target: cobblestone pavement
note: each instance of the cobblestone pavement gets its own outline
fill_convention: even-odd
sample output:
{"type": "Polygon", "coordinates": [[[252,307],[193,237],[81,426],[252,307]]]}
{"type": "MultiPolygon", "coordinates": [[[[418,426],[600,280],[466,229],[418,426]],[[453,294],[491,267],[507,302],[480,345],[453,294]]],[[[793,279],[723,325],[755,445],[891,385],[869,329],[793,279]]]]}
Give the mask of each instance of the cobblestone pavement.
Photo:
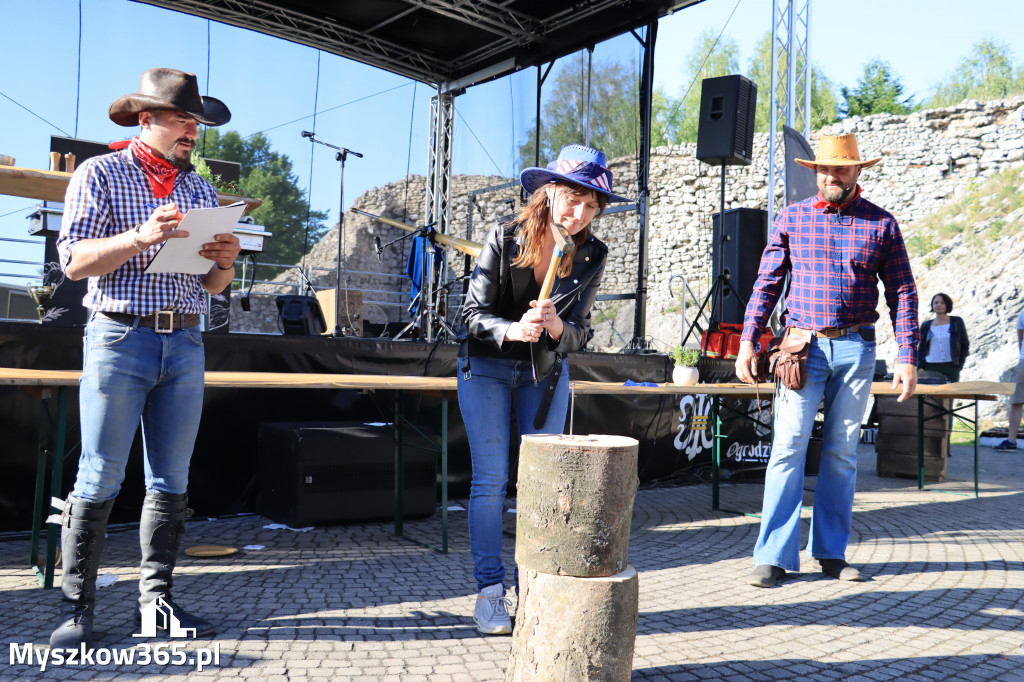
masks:
{"type": "MultiPolygon", "coordinates": [[[[752,516],[711,510],[709,486],[654,489],[638,492],[630,551],[631,562],[640,573],[640,615],[634,662],[634,680],[1024,680],[1024,455],[981,449],[981,499],[949,492],[971,492],[972,449],[956,446],[946,481],[919,492],[913,480],[876,477],[873,448],[862,446],[853,530],[848,556],[870,579],[864,583],[843,583],[826,578],[805,559],[804,572],[770,590],[745,585],[759,522],[752,516]]],[[[11,661],[12,644],[45,646],[57,610],[58,590],[40,590],[27,566],[28,540],[0,542],[0,632],[9,652],[0,663],[0,677],[7,679],[224,679],[453,681],[502,679],[512,639],[477,635],[472,622],[473,583],[464,511],[452,511],[452,551],[447,557],[392,536],[388,522],[320,527],[304,533],[262,528],[268,521],[258,515],[189,522],[185,544],[265,545],[221,559],[180,558],[175,593],[181,602],[219,625],[219,634],[206,640],[138,640],[129,619],[137,595],[137,532],[114,529],[108,537],[101,573],[116,576],[116,584],[98,590],[98,646],[122,654],[143,643],[180,646],[187,658],[217,646],[220,658],[200,673],[192,665],[120,663],[40,668],[11,661]]],[[[759,511],[762,486],[757,483],[724,484],[721,506],[745,512],[759,511]]],[[[440,535],[439,516],[407,523],[408,532],[426,538],[440,535]]],[[[512,565],[511,540],[507,541],[506,564],[512,565]]]]}

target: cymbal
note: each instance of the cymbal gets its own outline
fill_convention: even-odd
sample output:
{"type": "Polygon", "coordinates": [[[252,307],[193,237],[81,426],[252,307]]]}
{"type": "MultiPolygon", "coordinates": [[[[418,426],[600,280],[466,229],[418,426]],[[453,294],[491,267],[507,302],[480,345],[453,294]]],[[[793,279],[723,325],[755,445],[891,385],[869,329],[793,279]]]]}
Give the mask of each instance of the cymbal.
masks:
{"type": "MultiPolygon", "coordinates": [[[[454,238],[444,234],[434,232],[434,239],[437,243],[448,248],[451,248],[476,258],[480,255],[483,245],[479,243],[468,240],[458,238],[454,238]]],[[[385,224],[400,228],[409,232],[416,232],[419,228],[413,225],[374,214],[353,207],[351,210],[356,213],[375,219],[385,224]]]]}

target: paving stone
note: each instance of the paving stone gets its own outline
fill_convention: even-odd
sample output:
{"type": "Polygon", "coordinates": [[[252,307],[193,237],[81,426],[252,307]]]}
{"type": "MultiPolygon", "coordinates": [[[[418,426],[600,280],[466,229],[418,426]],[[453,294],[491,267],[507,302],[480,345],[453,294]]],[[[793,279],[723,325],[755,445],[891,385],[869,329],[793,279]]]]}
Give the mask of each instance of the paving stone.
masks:
{"type": "MultiPolygon", "coordinates": [[[[870,578],[865,583],[845,583],[825,578],[810,559],[774,589],[746,586],[758,519],[710,509],[710,490],[703,486],[640,490],[634,510],[629,557],[640,574],[640,614],[632,680],[824,680],[1021,680],[1024,659],[1024,466],[982,448],[982,498],[918,490],[914,480],[877,478],[873,449],[862,445],[848,559],[870,578]]],[[[199,672],[187,666],[48,667],[47,680],[133,680],[158,674],[165,680],[240,679],[435,682],[502,680],[512,638],[480,636],[471,620],[475,592],[465,515],[452,514],[447,557],[394,537],[389,522],[318,527],[308,533],[263,530],[267,520],[255,515],[189,522],[184,544],[266,544],[265,551],[242,551],[223,559],[180,558],[174,591],[190,608],[219,624],[219,634],[208,640],[183,642],[188,653],[219,644],[220,664],[199,672]]],[[[27,565],[28,540],[0,541],[0,602],[5,606],[0,632],[7,643],[45,645],[58,610],[59,590],[40,591],[27,565]]],[[[97,602],[97,646],[119,648],[138,644],[130,620],[137,594],[138,540],[134,529],[109,532],[100,572],[116,575],[117,583],[99,591],[97,602]]],[[[967,491],[972,487],[973,449],[955,445],[946,480],[928,488],[967,491]]],[[[763,484],[727,482],[722,487],[723,507],[755,512],[760,509],[763,484]]],[[[422,539],[440,537],[440,519],[406,520],[407,532],[422,539]]],[[[38,668],[16,664],[0,658],[0,679],[38,679],[38,668]]],[[[510,572],[514,562],[512,541],[507,540],[503,559],[510,572]]],[[[810,514],[803,512],[802,531],[806,537],[810,514]]],[[[515,518],[509,513],[506,528],[514,530],[515,518]]]]}

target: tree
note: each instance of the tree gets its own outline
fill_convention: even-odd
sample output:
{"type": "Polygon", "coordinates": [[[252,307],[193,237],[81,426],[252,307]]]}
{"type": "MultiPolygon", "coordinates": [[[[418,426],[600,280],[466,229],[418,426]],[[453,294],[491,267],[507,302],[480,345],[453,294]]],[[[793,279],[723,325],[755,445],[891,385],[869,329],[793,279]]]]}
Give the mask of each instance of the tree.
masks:
{"type": "Polygon", "coordinates": [[[721,39],[712,31],[705,31],[698,36],[688,57],[683,71],[688,88],[679,99],[675,101],[673,111],[665,122],[673,127],[666,132],[674,142],[697,142],[700,100],[703,79],[733,74],[739,72],[738,61],[739,49],[737,43],[729,38],[721,39]]]}
{"type": "Polygon", "coordinates": [[[888,62],[878,59],[865,64],[863,74],[859,80],[856,88],[852,89],[843,86],[840,91],[846,103],[840,110],[840,116],[865,116],[877,113],[908,114],[915,109],[912,95],[901,100],[904,88],[898,77],[894,75],[888,62]]]}
{"type": "MultiPolygon", "coordinates": [[[[591,99],[589,127],[590,146],[604,151],[608,158],[634,154],[639,132],[636,101],[637,83],[624,64],[594,61],[591,79],[591,99]]],[[[541,165],[557,157],[558,151],[567,144],[584,143],[586,139],[586,64],[583,53],[579,53],[559,66],[543,107],[539,155],[541,165]]],[[[519,149],[520,167],[534,166],[536,121],[519,149]]]]}
{"type": "MultiPolygon", "coordinates": [[[[772,35],[769,31],[758,41],[755,52],[749,64],[748,77],[758,85],[758,99],[755,116],[755,131],[760,132],[767,132],[770,124],[771,104],[770,88],[771,83],[772,35]]],[[[832,82],[812,65],[810,74],[811,86],[811,104],[810,119],[811,129],[816,129],[836,121],[838,108],[832,82]]],[[[786,95],[783,84],[780,79],[778,96],[783,99],[786,95]]],[[[779,73],[785,73],[787,60],[783,57],[779,73]]],[[[798,88],[797,97],[803,98],[803,90],[798,88]]],[[[798,60],[797,67],[802,68],[803,62],[798,60]]],[[[802,106],[797,106],[797,112],[802,112],[802,106]]],[[[798,122],[797,128],[801,127],[798,122]]]]}
{"type": "Polygon", "coordinates": [[[243,139],[238,132],[229,131],[222,134],[214,129],[206,128],[197,143],[198,152],[203,157],[241,163],[239,190],[243,195],[262,199],[263,204],[250,214],[257,224],[266,226],[273,236],[267,240],[260,259],[268,262],[289,264],[299,262],[307,251],[327,233],[327,212],[308,210],[305,193],[297,186],[298,178],[292,171],[292,163],[288,156],[273,151],[266,137],[261,132],[243,139]],[[306,237],[308,215],[308,241],[306,237]]]}
{"type": "Polygon", "coordinates": [[[984,39],[973,46],[968,56],[961,59],[953,73],[948,79],[936,86],[935,94],[927,104],[931,107],[943,107],[952,105],[966,99],[990,100],[1024,92],[1024,67],[1013,68],[1011,51],[1005,43],[999,43],[989,39],[984,39]]]}
{"type": "MultiPolygon", "coordinates": [[[[591,79],[591,94],[589,146],[603,151],[609,159],[635,155],[639,149],[640,135],[638,69],[632,64],[594,61],[591,79]]],[[[582,52],[559,66],[543,106],[540,148],[540,163],[555,159],[563,145],[586,142],[586,63],[582,52]]],[[[657,87],[652,96],[652,146],[670,144],[664,126],[666,110],[671,107],[671,98],[657,87]]],[[[535,162],[536,121],[519,150],[520,167],[533,166],[535,162]]]]}

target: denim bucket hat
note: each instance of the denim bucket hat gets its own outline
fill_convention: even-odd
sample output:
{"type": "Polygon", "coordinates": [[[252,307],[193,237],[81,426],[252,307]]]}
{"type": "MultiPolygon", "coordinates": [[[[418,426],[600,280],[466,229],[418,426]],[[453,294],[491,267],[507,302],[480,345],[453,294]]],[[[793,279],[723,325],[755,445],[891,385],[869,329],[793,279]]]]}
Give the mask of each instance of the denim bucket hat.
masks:
{"type": "Polygon", "coordinates": [[[521,184],[527,193],[531,194],[544,185],[553,182],[564,181],[579,184],[607,196],[609,202],[629,202],[633,200],[612,193],[613,177],[612,171],[607,168],[605,153],[577,144],[572,144],[562,148],[556,160],[548,164],[547,168],[531,167],[524,169],[520,175],[521,184]]]}

